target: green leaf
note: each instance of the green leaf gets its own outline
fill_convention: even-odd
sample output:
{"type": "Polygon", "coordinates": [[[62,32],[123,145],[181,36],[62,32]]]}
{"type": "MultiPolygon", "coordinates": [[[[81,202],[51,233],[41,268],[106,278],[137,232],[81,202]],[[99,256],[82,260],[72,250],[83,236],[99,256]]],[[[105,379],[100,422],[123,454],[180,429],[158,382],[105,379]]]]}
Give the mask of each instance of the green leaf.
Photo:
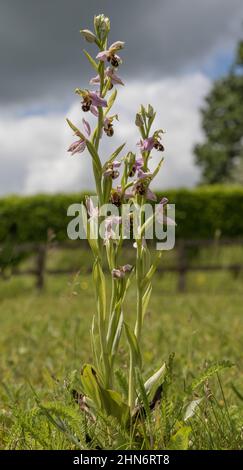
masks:
{"type": "Polygon", "coordinates": [[[88,364],[87,364],[82,368],[81,375],[81,382],[84,393],[86,395],[92,400],[97,408],[100,409],[102,404],[101,401],[100,392],[97,377],[97,373],[95,369],[92,365],[88,364]]]}
{"type": "Polygon", "coordinates": [[[119,422],[119,423],[124,425],[127,423],[129,416],[130,411],[128,406],[127,406],[125,402],[124,403],[121,396],[117,391],[111,390],[107,390],[102,387],[100,387],[100,394],[102,402],[103,407],[107,415],[110,416],[108,415],[115,417],[119,422]]]}
{"type": "Polygon", "coordinates": [[[118,147],[111,155],[103,167],[102,171],[104,171],[109,163],[112,163],[120,153],[126,144],[127,143],[124,143],[118,147]]]}
{"type": "Polygon", "coordinates": [[[137,341],[137,339],[134,333],[128,324],[124,322],[125,330],[129,346],[134,361],[134,365],[139,367],[140,369],[142,364],[142,359],[140,350],[139,345],[137,341]]]}
{"type": "Polygon", "coordinates": [[[103,273],[99,259],[97,258],[94,263],[93,270],[93,274],[94,284],[96,288],[96,293],[98,308],[99,313],[101,321],[105,322],[106,312],[106,285],[104,273],[103,273]]]}
{"type": "Polygon", "coordinates": [[[108,100],[107,107],[106,107],[104,115],[106,116],[108,114],[114,103],[117,95],[117,90],[115,89],[108,100]]]}
{"type": "Polygon", "coordinates": [[[150,282],[143,296],[142,303],[143,307],[143,319],[145,315],[147,310],[150,298],[152,291],[152,285],[150,282]]]}
{"type": "Polygon", "coordinates": [[[139,370],[137,368],[136,370],[136,382],[138,385],[139,390],[138,391],[138,398],[136,401],[136,405],[143,404],[146,413],[146,417],[151,418],[151,413],[148,396],[143,382],[142,376],[139,370]]]}
{"type": "Polygon", "coordinates": [[[114,357],[116,353],[120,339],[122,331],[123,325],[123,314],[121,310],[119,321],[116,330],[112,346],[112,352],[111,350],[112,357],[114,357]]]}
{"type": "Polygon", "coordinates": [[[101,179],[102,167],[99,156],[94,146],[90,141],[86,139],[86,144],[89,151],[97,169],[97,170],[100,174],[100,177],[101,179]]]}
{"type": "Polygon", "coordinates": [[[164,161],[164,158],[162,158],[156,168],[152,174],[152,176],[151,180],[153,180],[159,172],[164,161]]]}
{"type": "Polygon", "coordinates": [[[98,71],[98,64],[96,62],[90,55],[86,50],[83,50],[84,53],[90,63],[95,70],[97,73],[98,71]]]}
{"type": "Polygon", "coordinates": [[[84,136],[78,128],[67,118],[66,119],[66,120],[70,128],[74,131],[75,135],[76,135],[81,138],[85,140],[85,137],[84,136]]]}
{"type": "Polygon", "coordinates": [[[97,342],[98,344],[98,335],[99,334],[95,333],[95,315],[93,315],[92,323],[90,333],[91,339],[92,355],[94,359],[96,365],[100,364],[99,363],[97,351],[98,351],[97,342]]]}
{"type": "Polygon", "coordinates": [[[90,364],[86,364],[83,368],[81,374],[81,381],[83,390],[86,395],[92,400],[96,407],[98,412],[105,412],[109,417],[109,415],[117,418],[120,424],[126,424],[129,417],[129,407],[124,403],[120,394],[114,390],[106,389],[102,386],[97,373],[94,367],[90,364]]]}
{"type": "Polygon", "coordinates": [[[156,372],[145,382],[144,387],[147,395],[153,397],[155,392],[159,386],[163,383],[166,371],[166,366],[165,362],[157,372],[156,372]]]}
{"type": "Polygon", "coordinates": [[[191,427],[187,426],[182,426],[170,439],[168,448],[171,450],[188,450],[189,444],[189,436],[191,432],[191,427]]]}
{"type": "Polygon", "coordinates": [[[151,266],[149,270],[145,276],[142,282],[142,288],[144,288],[151,280],[159,264],[160,259],[162,255],[162,251],[159,251],[156,255],[156,257],[153,264],[151,266]]]}

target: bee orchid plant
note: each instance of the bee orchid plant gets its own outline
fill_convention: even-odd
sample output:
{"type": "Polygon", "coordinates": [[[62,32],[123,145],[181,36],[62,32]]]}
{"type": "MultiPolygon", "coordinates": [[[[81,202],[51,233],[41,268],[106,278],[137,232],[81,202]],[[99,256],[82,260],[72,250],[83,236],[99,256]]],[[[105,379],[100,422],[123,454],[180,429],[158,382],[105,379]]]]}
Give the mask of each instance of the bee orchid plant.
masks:
{"type": "MultiPolygon", "coordinates": [[[[162,152],[164,148],[161,139],[163,133],[161,129],[152,131],[156,113],[150,104],[146,109],[143,105],[136,115],[135,124],[140,134],[138,145],[138,155],[129,152],[121,157],[125,144],[115,149],[106,162],[102,163],[99,150],[101,139],[114,136],[114,121],[119,117],[110,113],[117,96],[117,87],[125,85],[118,74],[122,61],[120,56],[125,44],[121,41],[117,41],[112,44],[108,42],[110,27],[110,20],[102,14],[94,18],[94,32],[87,30],[81,30],[82,37],[97,48],[94,59],[86,50],[84,53],[94,70],[96,75],[90,80],[90,89],[75,89],[81,100],[81,107],[85,116],[81,130],[67,118],[67,122],[77,138],[68,149],[72,156],[87,150],[90,155],[92,163],[98,203],[95,205],[91,197],[86,198],[87,236],[94,258],[93,275],[97,308],[91,326],[91,339],[93,363],[84,365],[81,372],[81,388],[87,404],[93,413],[103,413],[117,418],[120,423],[127,423],[139,406],[142,395],[146,394],[149,403],[153,398],[156,391],[161,384],[165,373],[165,364],[147,380],[143,380],[143,364],[141,341],[145,316],[152,289],[151,282],[161,255],[161,251],[152,256],[146,243],[145,234],[146,228],[154,222],[155,216],[160,220],[168,200],[164,198],[160,201],[149,220],[144,219],[143,206],[148,200],[156,201],[156,196],[149,187],[160,169],[163,159],[161,158],[155,170],[151,171],[149,167],[152,151],[162,152]],[[132,235],[136,254],[135,266],[124,264],[123,240],[123,223],[121,212],[123,205],[128,203],[135,208],[138,215],[137,231],[132,235]],[[119,356],[119,346],[122,333],[126,336],[129,352],[128,383],[128,392],[126,398],[120,394],[116,386],[115,365],[119,356]],[[133,324],[124,310],[124,301],[132,279],[136,284],[136,318],[133,324]],[[102,209],[114,205],[118,213],[109,215],[102,209]],[[89,121],[89,113],[96,117],[96,125],[92,131],[89,121]],[[108,264],[110,273],[107,277],[104,272],[105,261],[108,264]],[[107,283],[111,284],[111,297],[107,297],[107,283]],[[98,231],[98,238],[94,234],[103,226],[102,236],[98,231]]],[[[127,213],[129,222],[134,222],[134,212],[127,213]]]]}

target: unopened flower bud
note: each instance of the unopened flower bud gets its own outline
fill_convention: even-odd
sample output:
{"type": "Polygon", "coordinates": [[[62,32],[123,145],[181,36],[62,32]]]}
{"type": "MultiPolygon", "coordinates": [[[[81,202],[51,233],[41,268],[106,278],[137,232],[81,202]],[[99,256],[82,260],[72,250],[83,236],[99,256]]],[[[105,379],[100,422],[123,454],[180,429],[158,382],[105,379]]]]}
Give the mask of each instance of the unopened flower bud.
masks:
{"type": "Polygon", "coordinates": [[[142,117],[140,113],[137,113],[136,116],[135,121],[135,125],[138,127],[142,127],[143,125],[143,121],[142,117]]]}
{"type": "Polygon", "coordinates": [[[106,37],[110,30],[110,21],[108,17],[104,17],[106,16],[103,14],[99,15],[94,17],[94,26],[97,33],[100,38],[102,38],[106,37]]]}
{"type": "Polygon", "coordinates": [[[80,30],[80,32],[83,36],[86,41],[90,43],[94,43],[96,41],[96,37],[94,33],[89,30],[83,29],[85,30],[80,30]]]}
{"type": "Polygon", "coordinates": [[[148,118],[154,117],[154,111],[153,107],[149,104],[148,106],[147,113],[146,113],[148,118]]]}

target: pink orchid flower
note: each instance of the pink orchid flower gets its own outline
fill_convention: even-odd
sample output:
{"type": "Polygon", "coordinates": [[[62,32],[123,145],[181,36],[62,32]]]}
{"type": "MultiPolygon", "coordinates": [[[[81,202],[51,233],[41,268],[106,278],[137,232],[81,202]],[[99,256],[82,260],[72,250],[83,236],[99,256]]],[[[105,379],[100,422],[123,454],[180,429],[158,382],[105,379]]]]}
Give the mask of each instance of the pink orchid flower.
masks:
{"type": "Polygon", "coordinates": [[[137,171],[141,170],[141,169],[144,165],[144,161],[142,156],[138,156],[140,157],[136,157],[134,164],[132,167],[132,168],[128,176],[131,177],[133,177],[137,171]]]}
{"type": "Polygon", "coordinates": [[[107,101],[105,99],[101,98],[97,92],[94,92],[90,91],[89,94],[90,97],[92,102],[92,105],[96,107],[107,107],[107,101]]]}
{"type": "Polygon", "coordinates": [[[150,151],[154,148],[159,151],[164,151],[164,147],[161,143],[159,137],[159,133],[163,132],[158,131],[151,137],[149,137],[143,140],[141,139],[139,143],[137,144],[140,148],[142,152],[149,151],[150,151]]]}
{"type": "MultiPolygon", "coordinates": [[[[68,149],[68,152],[72,152],[71,153],[72,156],[77,153],[81,153],[85,150],[86,146],[86,139],[84,138],[80,138],[79,140],[72,143],[68,149]]],[[[82,119],[83,123],[84,130],[87,136],[88,137],[89,137],[91,133],[91,129],[89,124],[84,118],[83,120],[82,119]]]]}
{"type": "Polygon", "coordinates": [[[163,197],[155,209],[155,216],[158,223],[172,226],[176,226],[175,220],[171,219],[171,218],[166,216],[165,213],[165,208],[168,203],[168,199],[165,197],[163,197]]]}
{"type": "Polygon", "coordinates": [[[94,206],[93,201],[91,197],[87,197],[86,200],[86,206],[88,214],[90,218],[90,219],[94,219],[98,217],[99,213],[99,208],[94,206]]]}
{"type": "MultiPolygon", "coordinates": [[[[121,78],[117,75],[112,67],[107,67],[107,68],[105,71],[105,77],[110,79],[111,84],[114,85],[118,84],[123,85],[124,85],[124,83],[121,78]]],[[[97,75],[90,80],[90,84],[95,85],[99,85],[100,83],[100,77],[101,76],[97,75]]]]}
{"type": "Polygon", "coordinates": [[[110,78],[112,86],[113,85],[117,84],[124,85],[124,83],[121,78],[117,75],[112,67],[108,67],[106,70],[105,75],[106,73],[106,77],[110,78]]]}
{"type": "Polygon", "coordinates": [[[154,137],[149,137],[143,140],[139,140],[141,141],[137,144],[140,148],[142,152],[147,151],[151,151],[154,147],[155,142],[154,137]]]}
{"type": "Polygon", "coordinates": [[[146,188],[146,185],[142,182],[138,180],[139,181],[135,182],[131,190],[130,191],[126,191],[124,195],[125,199],[129,199],[133,198],[136,194],[139,194],[143,196],[148,200],[155,201],[157,201],[157,196],[152,192],[148,186],[146,188]]]}
{"type": "Polygon", "coordinates": [[[117,169],[121,166],[121,162],[119,161],[114,160],[112,163],[108,164],[106,169],[105,170],[103,174],[107,177],[111,177],[112,179],[116,179],[119,175],[119,171],[117,169]]]}
{"type": "MultiPolygon", "coordinates": [[[[78,92],[82,95],[83,100],[82,101],[82,110],[85,112],[91,111],[94,115],[96,112],[96,108],[101,107],[107,107],[107,101],[101,97],[100,96],[96,90],[96,92],[87,90],[82,90],[78,92]]],[[[97,113],[98,115],[98,110],[97,113]]]]}
{"type": "Polygon", "coordinates": [[[116,216],[112,215],[108,217],[107,217],[104,222],[105,222],[104,242],[105,245],[109,240],[113,239],[114,241],[117,237],[117,235],[113,229],[114,225],[117,226],[115,225],[121,224],[122,219],[120,216],[116,216]]]}
{"type": "Polygon", "coordinates": [[[115,279],[121,279],[125,277],[125,274],[132,271],[133,267],[132,265],[127,264],[118,268],[113,269],[112,272],[112,277],[115,279]]]}
{"type": "Polygon", "coordinates": [[[105,62],[106,61],[110,62],[112,66],[117,67],[118,67],[121,62],[121,58],[116,54],[116,52],[124,47],[125,43],[121,41],[117,41],[111,45],[108,50],[101,51],[101,52],[97,54],[96,58],[101,61],[105,62]]]}

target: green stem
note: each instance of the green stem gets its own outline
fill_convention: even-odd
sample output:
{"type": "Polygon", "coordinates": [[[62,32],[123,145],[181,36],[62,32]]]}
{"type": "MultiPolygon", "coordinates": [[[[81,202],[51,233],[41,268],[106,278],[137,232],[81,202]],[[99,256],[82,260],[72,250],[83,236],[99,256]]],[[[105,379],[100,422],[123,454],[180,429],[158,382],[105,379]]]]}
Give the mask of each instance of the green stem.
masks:
{"type": "Polygon", "coordinates": [[[128,400],[128,404],[130,408],[131,412],[132,412],[135,402],[135,393],[134,374],[135,372],[133,360],[133,356],[131,352],[130,353],[130,357],[129,376],[129,381],[128,400]]]}

